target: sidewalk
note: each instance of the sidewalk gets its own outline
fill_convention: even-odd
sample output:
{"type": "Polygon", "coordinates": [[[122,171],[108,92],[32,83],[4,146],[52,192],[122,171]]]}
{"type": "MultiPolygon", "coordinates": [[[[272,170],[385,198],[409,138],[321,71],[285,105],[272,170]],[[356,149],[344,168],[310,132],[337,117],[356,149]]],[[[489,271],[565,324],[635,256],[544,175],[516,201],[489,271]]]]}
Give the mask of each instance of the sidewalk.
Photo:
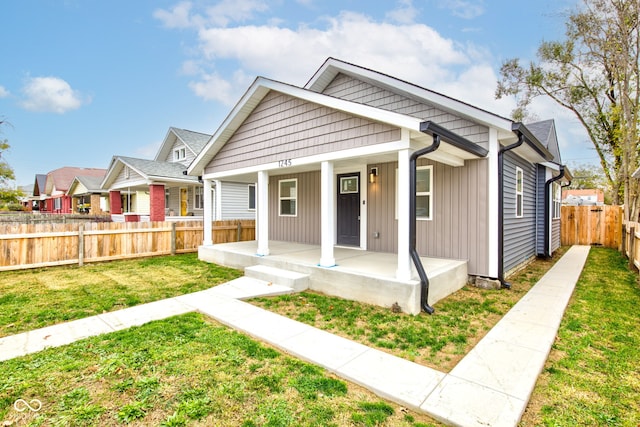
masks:
{"type": "Polygon", "coordinates": [[[239,300],[255,296],[288,293],[290,289],[252,279],[242,278],[211,289],[49,327],[0,339],[0,360],[5,360],[49,347],[64,345],[80,339],[192,311],[198,311],[295,356],[323,367],[341,377],[358,384],[391,401],[428,414],[446,424],[465,426],[516,426],[524,411],[537,378],[543,368],[567,304],[589,253],[588,246],[573,246],[541,279],[459,363],[450,373],[446,374],[382,352],[259,308],[239,300]]]}

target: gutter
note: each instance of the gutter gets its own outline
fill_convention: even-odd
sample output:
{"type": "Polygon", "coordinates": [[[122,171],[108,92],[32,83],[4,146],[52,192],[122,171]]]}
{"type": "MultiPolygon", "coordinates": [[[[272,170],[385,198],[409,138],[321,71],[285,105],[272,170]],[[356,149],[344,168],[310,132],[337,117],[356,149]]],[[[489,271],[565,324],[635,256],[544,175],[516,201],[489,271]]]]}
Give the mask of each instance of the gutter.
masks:
{"type": "Polygon", "coordinates": [[[544,257],[551,257],[550,244],[550,233],[551,223],[552,219],[549,217],[550,212],[549,195],[551,184],[561,179],[565,176],[565,166],[560,164],[560,173],[558,176],[551,178],[545,182],[544,196],[545,198],[545,208],[544,231],[544,257]]]}
{"type": "Polygon", "coordinates": [[[511,284],[505,281],[504,276],[504,191],[504,153],[519,147],[525,142],[525,133],[530,132],[520,123],[515,123],[512,125],[512,129],[518,136],[518,141],[508,146],[501,148],[498,153],[498,182],[499,186],[498,191],[499,196],[498,211],[499,222],[498,235],[498,279],[501,283],[501,287],[509,289],[511,288],[511,284]]]}
{"type": "Polygon", "coordinates": [[[429,314],[433,314],[436,310],[428,304],[429,281],[416,248],[417,235],[416,228],[417,219],[416,216],[416,175],[417,161],[418,157],[422,156],[435,151],[439,148],[441,139],[445,139],[447,143],[480,157],[486,157],[488,150],[471,142],[466,139],[431,121],[420,122],[420,132],[428,134],[433,137],[433,144],[416,151],[411,154],[409,167],[410,171],[410,202],[409,206],[410,216],[410,243],[409,252],[420,278],[421,292],[420,301],[421,309],[429,314]]]}

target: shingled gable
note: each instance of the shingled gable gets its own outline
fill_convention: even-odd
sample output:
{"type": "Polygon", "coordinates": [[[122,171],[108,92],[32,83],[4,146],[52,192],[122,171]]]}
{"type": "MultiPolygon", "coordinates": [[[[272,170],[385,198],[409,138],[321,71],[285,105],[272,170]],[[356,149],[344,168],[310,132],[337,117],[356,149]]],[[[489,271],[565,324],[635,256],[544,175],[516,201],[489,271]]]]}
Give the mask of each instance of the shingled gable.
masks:
{"type": "Polygon", "coordinates": [[[193,184],[198,182],[197,177],[189,176],[184,174],[187,168],[183,165],[179,163],[163,162],[123,156],[113,156],[108,172],[100,186],[106,189],[111,188],[117,178],[124,167],[128,167],[136,174],[138,179],[128,182],[127,186],[142,185],[149,185],[155,181],[193,184]]]}
{"type": "Polygon", "coordinates": [[[45,190],[46,194],[51,195],[54,191],[63,193],[67,192],[73,180],[77,176],[102,176],[106,173],[106,169],[73,167],[64,167],[49,172],[46,179],[45,190]]]}
{"type": "Polygon", "coordinates": [[[554,120],[552,118],[548,120],[540,121],[526,124],[526,126],[531,132],[553,156],[553,161],[558,164],[562,164],[554,120]]]}
{"type": "Polygon", "coordinates": [[[202,150],[211,137],[211,135],[207,134],[174,127],[170,127],[154,159],[156,161],[166,161],[166,159],[170,157],[172,148],[178,139],[181,143],[192,153],[193,157],[197,156],[202,150]]]}

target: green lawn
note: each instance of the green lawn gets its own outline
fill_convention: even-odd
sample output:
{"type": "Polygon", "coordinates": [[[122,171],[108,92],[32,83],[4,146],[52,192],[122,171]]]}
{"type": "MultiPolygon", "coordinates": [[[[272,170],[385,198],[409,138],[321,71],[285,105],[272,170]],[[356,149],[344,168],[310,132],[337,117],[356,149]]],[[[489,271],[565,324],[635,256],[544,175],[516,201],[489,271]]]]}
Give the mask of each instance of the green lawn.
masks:
{"type": "Polygon", "coordinates": [[[297,360],[211,321],[196,312],[88,339],[63,347],[52,349],[0,363],[0,424],[33,426],[111,426],[134,425],[187,426],[412,426],[416,427],[432,425],[428,418],[384,401],[367,391],[327,374],[323,369],[297,360]],[[18,398],[29,402],[37,399],[43,404],[39,412],[17,412],[13,405],[18,398]]]}
{"type": "Polygon", "coordinates": [[[72,320],[209,288],[241,276],[241,271],[199,261],[196,254],[179,255],[91,264],[81,267],[74,266],[0,272],[0,337],[18,333],[65,321],[72,320]]]}
{"type": "Polygon", "coordinates": [[[521,426],[623,426],[638,427],[640,423],[640,292],[637,273],[629,271],[626,259],[617,251],[594,247],[591,251],[586,265],[564,317],[557,337],[543,373],[539,379],[528,408],[522,420],[521,426]]]}
{"type": "MultiPolygon", "coordinates": [[[[440,425],[424,416],[386,402],[311,365],[293,359],[194,313],[106,335],[0,363],[0,425],[125,425],[352,426],[417,426],[440,425]],[[17,412],[12,404],[19,399],[43,401],[40,412],[17,412]]],[[[592,248],[584,271],[574,293],[548,361],[521,422],[521,426],[638,426],[640,422],[640,325],[638,274],[628,270],[626,260],[614,250],[592,248]]],[[[412,316],[311,293],[258,300],[256,304],[443,371],[448,371],[539,278],[559,257],[551,260],[538,260],[511,279],[513,290],[487,291],[467,287],[435,305],[436,314],[412,316]]],[[[241,273],[198,261],[194,254],[131,261],[0,273],[0,336],[202,289],[236,278],[241,273]]]]}

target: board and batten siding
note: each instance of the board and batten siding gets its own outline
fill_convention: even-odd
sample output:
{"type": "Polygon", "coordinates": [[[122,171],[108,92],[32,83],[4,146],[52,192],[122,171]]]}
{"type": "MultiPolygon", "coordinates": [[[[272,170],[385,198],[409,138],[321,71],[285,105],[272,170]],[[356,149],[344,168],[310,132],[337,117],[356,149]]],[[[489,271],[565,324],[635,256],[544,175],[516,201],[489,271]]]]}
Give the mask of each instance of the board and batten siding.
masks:
{"type": "Polygon", "coordinates": [[[487,149],[489,137],[488,128],[420,101],[371,84],[340,73],[333,80],[322,93],[331,96],[418,118],[424,120],[430,120],[487,149]]]}
{"type": "Polygon", "coordinates": [[[255,219],[255,210],[249,210],[249,189],[247,183],[221,182],[220,184],[222,193],[221,220],[245,219],[255,219]]]}
{"type": "MultiPolygon", "coordinates": [[[[432,205],[433,213],[431,220],[418,220],[416,229],[417,235],[416,245],[419,255],[427,257],[461,259],[468,260],[468,273],[474,275],[488,275],[488,231],[486,225],[488,221],[488,160],[484,159],[466,161],[464,167],[453,167],[425,159],[418,159],[418,166],[431,165],[433,169],[432,205]]],[[[368,168],[379,167],[376,183],[368,185],[368,249],[372,251],[385,252],[397,252],[398,237],[397,232],[396,199],[397,162],[368,165],[368,168]]],[[[407,187],[398,191],[408,191],[407,187]]]]}
{"type": "Polygon", "coordinates": [[[321,240],[321,226],[320,171],[313,171],[304,173],[269,176],[269,240],[276,240],[308,244],[319,245],[321,240]],[[279,180],[297,178],[297,217],[280,216],[278,194],[279,180]]]}
{"type": "Polygon", "coordinates": [[[358,117],[274,91],[270,91],[245,120],[205,169],[205,173],[224,171],[274,162],[285,159],[292,159],[400,140],[401,135],[399,128],[358,117]]]}
{"type": "Polygon", "coordinates": [[[536,185],[537,179],[536,166],[509,152],[504,154],[504,168],[503,172],[504,190],[503,210],[504,214],[504,251],[503,264],[504,272],[507,274],[536,256],[536,185]],[[516,217],[516,167],[523,169],[523,217],[516,217]]]}

